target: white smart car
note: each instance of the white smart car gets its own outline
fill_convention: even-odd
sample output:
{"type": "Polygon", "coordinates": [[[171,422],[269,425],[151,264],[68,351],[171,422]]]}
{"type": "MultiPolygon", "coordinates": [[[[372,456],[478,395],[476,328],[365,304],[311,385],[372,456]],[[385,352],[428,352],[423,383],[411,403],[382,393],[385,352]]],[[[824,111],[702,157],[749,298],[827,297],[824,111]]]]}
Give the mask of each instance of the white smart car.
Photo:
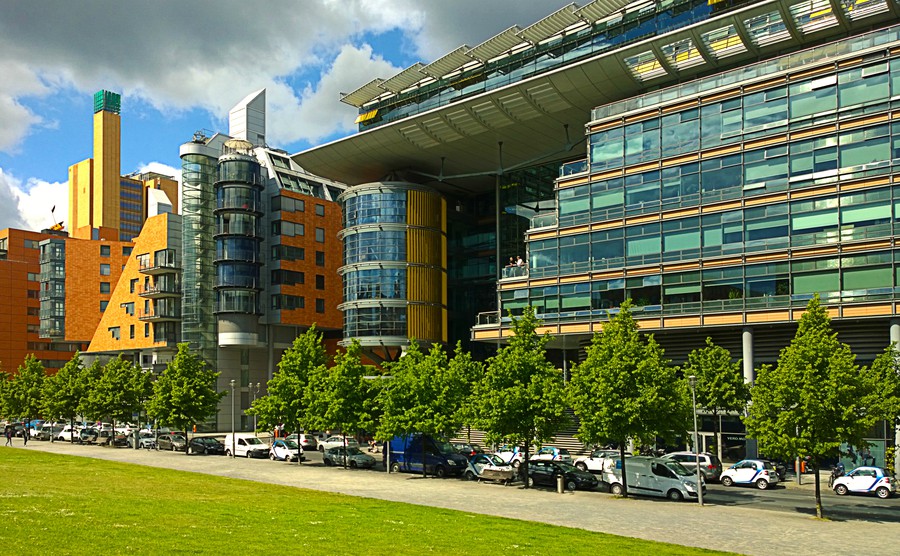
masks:
{"type": "Polygon", "coordinates": [[[720,480],[722,485],[728,487],[738,484],[753,485],[762,490],[767,489],[770,485],[775,484],[779,481],[778,475],[775,467],[770,461],[756,460],[748,460],[741,460],[726,470],[722,472],[720,480]]]}
{"type": "Polygon", "coordinates": [[[864,466],[855,469],[843,476],[836,479],[833,486],[835,493],[839,495],[845,495],[849,493],[875,494],[880,498],[885,499],[891,497],[896,491],[896,481],[887,474],[884,469],[878,467],[864,466]]]}

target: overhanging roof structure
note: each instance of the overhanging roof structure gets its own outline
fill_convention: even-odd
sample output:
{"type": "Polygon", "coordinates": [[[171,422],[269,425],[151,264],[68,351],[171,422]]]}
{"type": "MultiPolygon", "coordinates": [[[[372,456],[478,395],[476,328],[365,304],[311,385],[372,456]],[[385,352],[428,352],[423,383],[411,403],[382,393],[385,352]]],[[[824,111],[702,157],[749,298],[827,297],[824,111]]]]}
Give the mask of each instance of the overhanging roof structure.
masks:
{"type": "MultiPolygon", "coordinates": [[[[351,185],[380,180],[393,173],[406,171],[406,179],[416,179],[452,194],[465,195],[491,190],[496,182],[494,175],[541,162],[585,158],[584,126],[590,119],[593,108],[640,94],[650,87],[666,87],[702,74],[707,75],[786,52],[821,43],[900,17],[894,2],[890,11],[855,20],[845,16],[814,32],[802,32],[795,14],[803,0],[764,0],[706,20],[612,50],[494,89],[475,94],[293,155],[293,160],[309,171],[351,185]],[[683,67],[665,56],[665,47],[689,39],[703,56],[695,65],[683,67]],[[734,38],[711,41],[708,37],[733,25],[746,49],[724,57],[715,55],[714,48],[733,49],[734,38]],[[769,27],[750,29],[761,20],[770,21],[769,27]]],[[[518,29],[513,27],[466,52],[455,51],[430,65],[415,68],[417,73],[436,77],[458,61],[465,63],[464,54],[483,61],[495,57],[523,42],[518,29]]],[[[590,20],[628,2],[599,0],[575,11],[590,20]]]]}

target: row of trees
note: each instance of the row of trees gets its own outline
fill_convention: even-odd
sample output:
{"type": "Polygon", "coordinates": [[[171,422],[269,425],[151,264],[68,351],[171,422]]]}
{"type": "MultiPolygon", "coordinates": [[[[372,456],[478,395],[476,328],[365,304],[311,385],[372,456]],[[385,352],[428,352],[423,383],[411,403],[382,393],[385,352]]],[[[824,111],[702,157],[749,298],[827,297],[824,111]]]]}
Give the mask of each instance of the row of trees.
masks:
{"type": "Polygon", "coordinates": [[[216,392],[215,384],[219,373],[206,369],[202,361],[189,351],[187,344],[179,344],[177,354],[155,381],[150,374],[120,356],[103,365],[96,361],[86,366],[78,353],[55,374],[47,375],[42,365],[33,355],[28,355],[16,374],[0,373],[0,414],[8,418],[32,419],[40,417],[49,420],[66,420],[73,424],[77,417],[93,420],[107,420],[113,424],[133,421],[136,415],[145,414],[160,425],[183,431],[213,415],[219,401],[226,392],[216,392]]]}

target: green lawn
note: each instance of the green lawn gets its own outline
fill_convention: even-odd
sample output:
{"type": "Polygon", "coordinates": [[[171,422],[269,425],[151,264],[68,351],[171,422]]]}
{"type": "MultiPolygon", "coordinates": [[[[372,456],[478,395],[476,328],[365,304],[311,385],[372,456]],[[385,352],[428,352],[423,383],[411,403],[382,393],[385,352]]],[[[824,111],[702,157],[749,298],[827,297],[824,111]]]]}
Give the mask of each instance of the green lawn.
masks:
{"type": "Polygon", "coordinates": [[[19,450],[1,450],[0,455],[0,553],[22,555],[143,553],[148,554],[389,554],[567,554],[686,554],[713,553],[694,549],[536,523],[452,511],[155,468],[76,457],[19,450]]]}

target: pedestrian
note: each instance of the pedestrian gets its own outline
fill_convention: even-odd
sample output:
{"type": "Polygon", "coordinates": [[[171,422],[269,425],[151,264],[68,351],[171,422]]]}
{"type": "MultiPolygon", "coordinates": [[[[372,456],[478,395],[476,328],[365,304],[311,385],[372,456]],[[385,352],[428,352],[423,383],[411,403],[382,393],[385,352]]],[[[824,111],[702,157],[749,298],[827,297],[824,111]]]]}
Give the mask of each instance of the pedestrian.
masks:
{"type": "Polygon", "coordinates": [[[30,432],[28,428],[27,427],[23,429],[23,446],[27,446],[27,444],[30,432]]]}
{"type": "Polygon", "coordinates": [[[524,261],[521,256],[519,256],[516,261],[515,265],[521,268],[525,265],[524,261]]]}
{"type": "Polygon", "coordinates": [[[5,446],[12,446],[12,431],[11,427],[7,425],[5,428],[4,433],[6,438],[6,442],[5,446]]]}

